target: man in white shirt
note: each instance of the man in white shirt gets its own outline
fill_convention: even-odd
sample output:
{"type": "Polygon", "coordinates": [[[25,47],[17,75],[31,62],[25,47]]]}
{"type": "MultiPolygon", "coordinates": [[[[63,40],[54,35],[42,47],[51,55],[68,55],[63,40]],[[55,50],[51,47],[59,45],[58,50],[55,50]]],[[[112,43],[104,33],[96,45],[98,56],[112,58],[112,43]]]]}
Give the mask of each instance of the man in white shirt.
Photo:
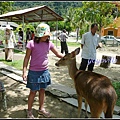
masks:
{"type": "Polygon", "coordinates": [[[81,44],[82,51],[81,55],[82,59],[79,69],[80,70],[86,70],[86,69],[88,65],[88,71],[93,71],[94,66],[96,58],[96,49],[101,47],[99,44],[100,40],[99,42],[99,36],[100,35],[96,34],[96,32],[98,29],[98,25],[95,23],[91,25],[91,31],[87,32],[88,33],[83,34],[81,44]]]}
{"type": "Polygon", "coordinates": [[[64,28],[62,32],[58,37],[59,41],[60,39],[61,45],[61,53],[65,52],[66,55],[68,52],[68,47],[66,41],[66,40],[68,37],[66,33],[66,30],[64,28]]]}

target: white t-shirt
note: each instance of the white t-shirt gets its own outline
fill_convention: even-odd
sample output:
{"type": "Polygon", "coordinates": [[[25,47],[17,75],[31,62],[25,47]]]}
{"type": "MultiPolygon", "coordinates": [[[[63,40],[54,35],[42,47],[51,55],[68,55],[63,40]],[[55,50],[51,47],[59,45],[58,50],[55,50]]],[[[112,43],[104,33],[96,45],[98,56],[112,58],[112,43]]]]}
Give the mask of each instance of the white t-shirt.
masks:
{"type": "Polygon", "coordinates": [[[99,40],[99,35],[98,34],[92,35],[91,31],[89,32],[88,32],[84,34],[83,34],[81,42],[82,45],[83,43],[83,49],[82,50],[81,57],[85,59],[91,59],[95,60],[96,58],[96,47],[98,46],[99,40]]]}
{"type": "Polygon", "coordinates": [[[14,48],[14,44],[16,44],[16,41],[15,36],[13,31],[10,31],[10,34],[6,34],[6,30],[5,33],[5,40],[8,40],[8,44],[7,45],[5,41],[4,43],[4,47],[7,48],[14,48]]]}
{"type": "Polygon", "coordinates": [[[67,33],[62,32],[58,37],[59,37],[61,42],[65,42],[68,37],[66,34],[67,33]]]}

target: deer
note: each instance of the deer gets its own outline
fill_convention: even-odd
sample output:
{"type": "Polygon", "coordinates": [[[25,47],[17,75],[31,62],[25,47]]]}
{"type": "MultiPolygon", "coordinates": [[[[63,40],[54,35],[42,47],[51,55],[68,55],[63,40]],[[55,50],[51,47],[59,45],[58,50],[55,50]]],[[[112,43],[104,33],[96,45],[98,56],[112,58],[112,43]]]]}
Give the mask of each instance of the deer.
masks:
{"type": "Polygon", "coordinates": [[[72,52],[67,54],[62,58],[58,60],[55,64],[55,66],[59,67],[62,66],[67,66],[69,74],[69,75],[74,81],[75,88],[77,96],[78,106],[78,115],[80,118],[82,102],[83,98],[85,99],[85,110],[87,115],[87,107],[89,104],[90,110],[91,118],[100,118],[101,113],[103,112],[105,118],[112,118],[113,116],[114,107],[116,103],[117,99],[117,95],[115,90],[112,84],[110,79],[107,77],[101,74],[91,71],[78,70],[76,64],[76,55],[78,55],[80,51],[80,46],[73,51],[72,52]]]}

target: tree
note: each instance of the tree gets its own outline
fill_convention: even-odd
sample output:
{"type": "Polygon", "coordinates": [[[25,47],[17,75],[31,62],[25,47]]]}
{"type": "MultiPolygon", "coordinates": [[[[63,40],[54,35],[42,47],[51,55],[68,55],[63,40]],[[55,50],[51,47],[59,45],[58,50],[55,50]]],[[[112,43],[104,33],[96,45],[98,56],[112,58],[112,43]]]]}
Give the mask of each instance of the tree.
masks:
{"type": "Polygon", "coordinates": [[[85,12],[86,10],[85,15],[85,19],[89,22],[87,23],[91,23],[95,22],[99,24],[100,31],[101,33],[101,28],[104,27],[105,27],[111,23],[113,22],[114,18],[112,14],[112,11],[114,7],[115,9],[115,5],[109,2],[100,2],[97,1],[93,2],[82,2],[83,4],[82,8],[85,12]]]}
{"type": "Polygon", "coordinates": [[[81,30],[87,21],[85,20],[85,16],[84,12],[82,8],[75,8],[75,10],[74,19],[72,23],[76,29],[77,33],[77,42],[78,40],[78,39],[80,28],[81,30]]]}
{"type": "MultiPolygon", "coordinates": [[[[51,31],[56,31],[57,23],[56,21],[52,22],[47,22],[50,26],[51,31]]],[[[58,21],[58,30],[60,30],[64,29],[64,21],[58,21]]]]}
{"type": "Polygon", "coordinates": [[[7,11],[12,11],[13,9],[12,5],[15,3],[13,1],[9,2],[3,1],[4,2],[0,2],[0,14],[3,14],[9,12],[7,11]]]}
{"type": "Polygon", "coordinates": [[[69,28],[67,29],[71,30],[75,30],[77,32],[77,36],[76,41],[78,41],[79,34],[80,32],[79,33],[80,29],[82,29],[86,21],[84,18],[85,18],[85,15],[83,9],[82,10],[80,6],[79,8],[69,8],[67,11],[67,13],[65,19],[65,26],[67,22],[68,26],[69,24],[69,28]]]}
{"type": "Polygon", "coordinates": [[[68,31],[68,35],[74,28],[73,23],[74,22],[74,18],[75,10],[71,7],[69,8],[67,8],[67,12],[64,16],[65,20],[64,21],[64,28],[68,31]]]}

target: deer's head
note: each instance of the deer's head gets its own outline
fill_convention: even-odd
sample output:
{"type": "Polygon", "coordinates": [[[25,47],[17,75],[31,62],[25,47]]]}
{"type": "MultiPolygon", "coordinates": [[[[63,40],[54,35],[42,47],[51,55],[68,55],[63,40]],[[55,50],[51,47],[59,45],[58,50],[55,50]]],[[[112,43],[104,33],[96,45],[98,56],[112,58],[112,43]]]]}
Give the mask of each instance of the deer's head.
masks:
{"type": "Polygon", "coordinates": [[[76,59],[76,55],[78,55],[80,51],[80,47],[76,49],[70,53],[67,54],[57,62],[54,64],[57,66],[64,66],[71,65],[74,58],[76,61],[75,57],[76,59]]]}

